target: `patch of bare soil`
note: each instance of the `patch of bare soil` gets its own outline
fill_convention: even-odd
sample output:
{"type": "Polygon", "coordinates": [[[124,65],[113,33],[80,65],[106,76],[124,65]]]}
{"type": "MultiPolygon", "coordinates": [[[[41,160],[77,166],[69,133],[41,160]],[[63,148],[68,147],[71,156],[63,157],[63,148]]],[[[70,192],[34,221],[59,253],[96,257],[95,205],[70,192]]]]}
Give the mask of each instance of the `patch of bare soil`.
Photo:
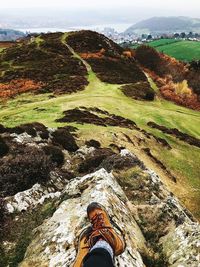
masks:
{"type": "Polygon", "coordinates": [[[135,129],[137,128],[136,123],[128,119],[112,114],[110,114],[107,112],[99,109],[89,108],[80,107],[62,112],[64,113],[64,117],[56,120],[58,122],[76,122],[81,124],[85,123],[98,125],[103,126],[116,126],[124,128],[135,129]],[[100,116],[100,115],[104,115],[105,116],[100,116]]]}
{"type": "Polygon", "coordinates": [[[159,125],[153,122],[148,122],[148,126],[151,126],[149,127],[157,129],[165,133],[174,136],[180,140],[185,142],[191,145],[198,147],[200,147],[200,139],[197,138],[189,135],[178,130],[179,129],[173,128],[171,129],[164,126],[159,125]]]}

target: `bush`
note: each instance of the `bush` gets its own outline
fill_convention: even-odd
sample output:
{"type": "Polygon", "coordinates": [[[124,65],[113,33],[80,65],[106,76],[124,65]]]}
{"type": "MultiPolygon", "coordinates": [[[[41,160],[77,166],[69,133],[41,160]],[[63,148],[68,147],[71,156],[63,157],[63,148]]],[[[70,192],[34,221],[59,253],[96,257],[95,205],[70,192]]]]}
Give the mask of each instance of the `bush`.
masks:
{"type": "Polygon", "coordinates": [[[52,142],[56,145],[58,144],[65,149],[71,152],[75,152],[78,148],[78,147],[73,136],[67,129],[63,128],[58,128],[52,135],[53,137],[52,142]]]}
{"type": "Polygon", "coordinates": [[[1,123],[0,125],[0,133],[3,133],[7,131],[7,130],[1,123]]]}
{"type": "Polygon", "coordinates": [[[0,199],[0,229],[1,231],[1,226],[3,226],[5,216],[6,212],[4,200],[1,198],[0,199]]]}
{"type": "Polygon", "coordinates": [[[121,170],[130,168],[135,166],[139,164],[140,163],[139,160],[133,158],[129,156],[125,156],[123,157],[120,155],[112,155],[103,160],[99,167],[99,168],[103,168],[110,172],[113,170],[121,170]]]}
{"type": "Polygon", "coordinates": [[[0,137],[0,157],[4,156],[8,153],[9,149],[8,145],[6,144],[4,140],[0,137]]]}
{"type": "Polygon", "coordinates": [[[147,81],[146,77],[142,71],[137,65],[134,59],[118,58],[116,58],[112,59],[108,57],[104,57],[106,58],[95,59],[97,58],[91,58],[87,60],[88,62],[92,67],[92,68],[99,78],[104,82],[110,83],[113,84],[119,84],[134,83],[140,81],[147,81]]]}
{"type": "Polygon", "coordinates": [[[143,100],[154,100],[155,93],[153,89],[151,88],[149,83],[147,82],[139,82],[141,83],[132,84],[123,86],[122,89],[122,90],[125,95],[134,99],[143,100]]]}
{"type": "Polygon", "coordinates": [[[36,137],[37,135],[37,131],[40,134],[41,138],[46,139],[48,139],[49,135],[48,132],[47,127],[42,124],[37,122],[32,122],[34,123],[28,123],[17,126],[9,129],[9,132],[13,133],[20,134],[25,132],[33,137],[36,137]]]}
{"type": "Polygon", "coordinates": [[[84,161],[79,165],[79,167],[78,171],[81,173],[90,173],[94,171],[103,161],[104,160],[110,156],[114,154],[114,152],[110,149],[106,148],[102,148],[102,149],[95,150],[93,154],[92,155],[88,155],[84,161]]]}
{"type": "Polygon", "coordinates": [[[33,186],[37,182],[41,183],[45,183],[49,179],[50,175],[51,166],[51,162],[48,156],[45,155],[44,151],[39,149],[35,147],[25,147],[20,153],[6,159],[2,159],[0,162],[0,189],[1,187],[0,196],[3,197],[13,195],[21,191],[27,190],[33,186]]]}
{"type": "Polygon", "coordinates": [[[97,141],[93,139],[90,140],[85,142],[85,143],[88,147],[92,147],[97,148],[97,149],[101,147],[101,146],[100,142],[97,141]]]}
{"type": "MultiPolygon", "coordinates": [[[[4,233],[3,229],[5,224],[7,211],[6,210],[5,206],[5,202],[2,197],[1,199],[0,197],[0,241],[4,233]]],[[[0,247],[0,254],[2,257],[1,250],[1,244],[0,247]]],[[[1,258],[0,260],[0,267],[1,265],[1,258]]]]}
{"type": "Polygon", "coordinates": [[[58,166],[62,165],[64,161],[64,155],[61,149],[58,147],[52,145],[48,145],[44,147],[43,148],[43,149],[46,155],[50,156],[51,161],[57,165],[58,166]]]}
{"type": "Polygon", "coordinates": [[[135,57],[139,62],[141,64],[145,67],[155,72],[160,75],[162,75],[160,68],[161,67],[163,63],[161,58],[159,54],[155,49],[151,47],[146,45],[142,45],[137,48],[135,52],[135,57]]]}

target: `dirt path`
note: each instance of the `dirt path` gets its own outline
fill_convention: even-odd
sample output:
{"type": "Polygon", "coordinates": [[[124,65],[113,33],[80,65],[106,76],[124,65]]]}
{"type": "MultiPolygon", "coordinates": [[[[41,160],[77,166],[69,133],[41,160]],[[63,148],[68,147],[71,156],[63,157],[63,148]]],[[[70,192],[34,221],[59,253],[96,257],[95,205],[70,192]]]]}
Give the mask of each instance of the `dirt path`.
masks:
{"type": "Polygon", "coordinates": [[[79,59],[85,66],[89,74],[90,71],[92,71],[92,69],[90,65],[82,58],[76,53],[72,47],[67,44],[66,40],[66,36],[64,35],[62,39],[62,43],[66,46],[73,55],[75,57],[79,59]]]}

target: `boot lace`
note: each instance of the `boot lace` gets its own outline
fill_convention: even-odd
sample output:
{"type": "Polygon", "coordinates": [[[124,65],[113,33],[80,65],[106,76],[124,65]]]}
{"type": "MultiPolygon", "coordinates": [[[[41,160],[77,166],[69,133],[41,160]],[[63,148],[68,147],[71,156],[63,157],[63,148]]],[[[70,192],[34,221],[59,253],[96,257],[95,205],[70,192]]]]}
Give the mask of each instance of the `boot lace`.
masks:
{"type": "Polygon", "coordinates": [[[91,222],[93,229],[93,230],[97,230],[105,227],[104,217],[102,213],[100,213],[96,214],[91,220],[91,222]]]}

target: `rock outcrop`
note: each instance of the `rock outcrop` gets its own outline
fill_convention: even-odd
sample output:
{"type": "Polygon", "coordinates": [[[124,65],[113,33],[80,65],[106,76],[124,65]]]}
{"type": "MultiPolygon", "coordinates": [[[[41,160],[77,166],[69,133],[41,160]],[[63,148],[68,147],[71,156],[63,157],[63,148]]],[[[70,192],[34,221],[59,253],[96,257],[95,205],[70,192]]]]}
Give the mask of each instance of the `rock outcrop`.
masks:
{"type": "Polygon", "coordinates": [[[167,235],[160,239],[163,244],[163,251],[167,259],[169,267],[186,266],[195,267],[199,267],[200,261],[200,228],[198,224],[196,223],[185,223],[170,231],[167,235]]]}
{"type": "Polygon", "coordinates": [[[116,259],[117,266],[131,266],[140,267],[144,266],[139,250],[144,249],[145,247],[145,240],[129,209],[127,204],[128,200],[121,188],[117,183],[112,174],[107,173],[104,169],[102,169],[96,172],[73,180],[68,184],[64,190],[68,197],[68,199],[62,202],[52,217],[35,230],[35,238],[29,246],[24,260],[19,266],[71,266],[74,260],[76,252],[75,248],[78,235],[83,228],[87,226],[88,222],[86,218],[86,209],[89,202],[94,201],[102,203],[107,209],[112,219],[124,233],[127,245],[126,250],[123,254],[116,259]]]}
{"type": "MultiPolygon", "coordinates": [[[[167,188],[156,173],[152,170],[147,168],[135,155],[128,150],[122,148],[115,152],[110,148],[101,148],[100,144],[93,146],[88,144],[72,151],[59,143],[54,141],[53,145],[63,153],[63,164],[54,164],[48,173],[50,178],[40,181],[39,177],[34,185],[28,184],[27,189],[10,196],[6,195],[0,203],[0,212],[3,216],[0,236],[2,240],[0,247],[3,252],[0,261],[0,265],[7,266],[10,261],[13,266],[28,267],[56,267],[71,266],[76,256],[77,245],[80,232],[89,225],[86,214],[87,205],[94,201],[100,202],[108,212],[116,230],[123,234],[126,241],[126,249],[124,253],[115,259],[116,266],[150,267],[165,266],[173,267],[184,266],[198,267],[199,261],[199,251],[200,227],[191,214],[167,188]],[[82,165],[86,166],[83,172],[79,170],[82,165]],[[100,159],[94,163],[92,158],[100,159]]],[[[39,137],[38,132],[33,136],[23,132],[19,134],[6,132],[1,136],[9,148],[9,152],[1,159],[4,164],[14,155],[15,151],[20,151],[28,147],[43,151],[44,146],[52,148],[54,129],[47,129],[48,139],[39,137]]],[[[72,136],[67,140],[71,143],[72,136]]]]}

